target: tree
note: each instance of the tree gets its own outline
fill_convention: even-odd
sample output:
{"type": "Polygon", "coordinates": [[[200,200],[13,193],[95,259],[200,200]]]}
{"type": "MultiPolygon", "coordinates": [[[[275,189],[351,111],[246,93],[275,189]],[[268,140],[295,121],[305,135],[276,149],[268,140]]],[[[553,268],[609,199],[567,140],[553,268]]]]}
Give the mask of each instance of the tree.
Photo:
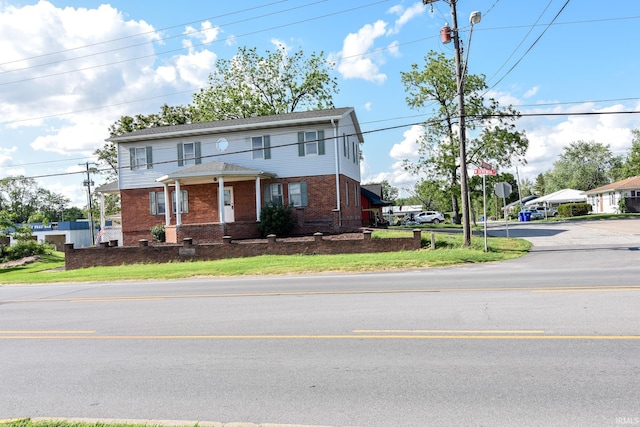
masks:
{"type": "MultiPolygon", "coordinates": [[[[416,174],[425,173],[427,179],[439,181],[445,180],[447,184],[444,190],[451,198],[455,218],[459,216],[459,138],[456,129],[458,117],[456,70],[455,61],[445,57],[444,53],[430,52],[425,58],[425,66],[420,70],[417,64],[412,64],[411,71],[400,73],[407,92],[406,102],[411,108],[422,109],[432,105],[433,117],[424,123],[425,132],[419,141],[418,162],[405,161],[405,168],[416,174]]],[[[528,141],[524,133],[516,130],[514,122],[519,116],[518,112],[511,107],[501,107],[495,99],[485,99],[483,94],[487,89],[484,75],[465,75],[465,110],[467,134],[471,135],[475,133],[476,137],[467,137],[467,164],[478,164],[482,161],[489,162],[497,168],[509,168],[513,162],[526,163],[524,156],[528,148],[528,141]]]]}
{"type": "Polygon", "coordinates": [[[230,60],[221,58],[216,63],[216,72],[209,75],[209,85],[193,96],[192,111],[198,121],[209,121],[242,118],[288,113],[298,111],[333,108],[333,94],[337,92],[337,79],[329,76],[329,65],[323,57],[323,51],[318,54],[313,53],[306,59],[303,51],[299,50],[289,56],[283,46],[274,52],[267,50],[265,57],[258,55],[256,48],[240,47],[235,57],[230,60]]]}
{"type": "Polygon", "coordinates": [[[21,176],[10,176],[0,180],[0,210],[5,211],[7,215],[14,223],[27,223],[30,218],[45,222],[58,221],[62,216],[62,212],[70,202],[68,198],[64,196],[39,187],[34,179],[21,176]]]}
{"type": "Polygon", "coordinates": [[[531,180],[527,178],[522,178],[524,179],[520,179],[519,187],[520,191],[522,197],[524,197],[536,194],[534,190],[535,185],[534,184],[531,180]]]}
{"type": "Polygon", "coordinates": [[[446,186],[446,183],[442,181],[420,180],[414,185],[412,193],[413,197],[418,200],[423,207],[427,210],[436,210],[445,212],[449,211],[450,202],[446,194],[443,190],[446,186]]]}
{"type": "Polygon", "coordinates": [[[632,132],[633,133],[632,144],[623,161],[620,179],[623,179],[635,176],[640,176],[640,130],[636,129],[633,129],[632,132]]]}
{"type": "Polygon", "coordinates": [[[80,208],[74,206],[64,210],[62,220],[65,221],[75,222],[79,219],[85,218],[84,214],[80,208]]]}
{"type": "Polygon", "coordinates": [[[607,184],[611,181],[610,172],[616,161],[608,146],[594,142],[577,141],[564,148],[563,152],[553,164],[553,168],[545,173],[544,178],[546,194],[568,188],[585,191],[607,184]]]}
{"type": "Polygon", "coordinates": [[[534,185],[533,188],[533,194],[540,196],[546,195],[545,190],[545,183],[544,174],[541,173],[536,176],[536,180],[534,185]]]}
{"type": "Polygon", "coordinates": [[[398,188],[391,186],[388,180],[384,180],[381,182],[382,188],[382,200],[389,202],[394,203],[398,197],[399,193],[399,192],[398,188]]]}
{"type": "Polygon", "coordinates": [[[16,223],[26,223],[29,217],[37,212],[40,204],[38,188],[34,179],[21,176],[10,176],[0,180],[0,203],[3,209],[8,212],[16,223]]]}

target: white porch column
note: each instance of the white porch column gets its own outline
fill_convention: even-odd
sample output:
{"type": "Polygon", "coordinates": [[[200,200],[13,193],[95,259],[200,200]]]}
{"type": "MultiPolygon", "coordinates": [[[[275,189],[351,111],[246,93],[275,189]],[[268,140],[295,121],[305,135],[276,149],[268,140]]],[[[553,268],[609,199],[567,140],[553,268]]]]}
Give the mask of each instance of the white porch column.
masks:
{"type": "Polygon", "coordinates": [[[220,175],[218,182],[219,187],[218,190],[219,195],[218,200],[219,222],[221,223],[225,223],[225,217],[224,208],[225,210],[224,201],[224,177],[220,175]]]}
{"type": "Polygon", "coordinates": [[[171,217],[171,203],[169,190],[169,186],[167,183],[163,183],[164,189],[165,211],[165,226],[169,226],[170,225],[171,217]]]}
{"type": "Polygon", "coordinates": [[[176,207],[176,226],[180,226],[182,225],[181,214],[182,209],[181,196],[181,192],[180,181],[176,179],[175,183],[175,187],[176,207]]]}
{"type": "Polygon", "coordinates": [[[104,230],[106,220],[105,217],[105,197],[104,193],[100,193],[100,222],[101,230],[104,230]]]}
{"type": "Polygon", "coordinates": [[[256,221],[260,221],[261,211],[261,192],[260,185],[261,181],[260,177],[256,177],[255,185],[256,191],[255,197],[256,201],[256,221]]]}

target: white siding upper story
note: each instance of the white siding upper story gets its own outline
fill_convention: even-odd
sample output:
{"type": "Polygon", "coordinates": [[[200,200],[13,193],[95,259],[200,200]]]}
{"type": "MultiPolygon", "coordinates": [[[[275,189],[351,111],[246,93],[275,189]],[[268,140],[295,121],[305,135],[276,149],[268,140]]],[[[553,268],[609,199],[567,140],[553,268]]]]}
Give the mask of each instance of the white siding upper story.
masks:
{"type": "Polygon", "coordinates": [[[353,109],[326,110],[340,113],[340,120],[314,120],[296,119],[294,125],[282,126],[282,118],[301,113],[275,116],[272,122],[262,120],[259,125],[230,128],[219,125],[227,122],[213,122],[217,125],[207,129],[204,123],[197,133],[181,131],[193,129],[191,125],[167,127],[167,131],[163,133],[162,128],[156,128],[154,133],[136,132],[111,139],[118,145],[119,189],[144,188],[162,186],[155,179],[194,165],[196,156],[203,163],[216,161],[233,164],[274,174],[280,178],[326,175],[339,173],[360,182],[360,170],[362,138],[353,109]],[[178,164],[179,155],[185,160],[178,164]]]}

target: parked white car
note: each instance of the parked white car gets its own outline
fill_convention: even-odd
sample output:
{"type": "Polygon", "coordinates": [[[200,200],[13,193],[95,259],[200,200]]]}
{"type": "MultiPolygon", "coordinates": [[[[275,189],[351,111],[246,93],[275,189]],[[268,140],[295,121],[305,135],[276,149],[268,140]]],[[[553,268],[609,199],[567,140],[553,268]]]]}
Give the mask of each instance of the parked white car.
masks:
{"type": "Polygon", "coordinates": [[[438,224],[445,221],[444,215],[440,212],[436,211],[424,211],[415,215],[414,219],[416,223],[421,224],[429,223],[438,224]]]}
{"type": "Polygon", "coordinates": [[[528,209],[534,210],[540,213],[542,218],[549,217],[554,217],[558,215],[558,210],[555,208],[548,207],[544,206],[533,206],[528,209]],[[546,210],[546,215],[545,213],[546,210]]]}

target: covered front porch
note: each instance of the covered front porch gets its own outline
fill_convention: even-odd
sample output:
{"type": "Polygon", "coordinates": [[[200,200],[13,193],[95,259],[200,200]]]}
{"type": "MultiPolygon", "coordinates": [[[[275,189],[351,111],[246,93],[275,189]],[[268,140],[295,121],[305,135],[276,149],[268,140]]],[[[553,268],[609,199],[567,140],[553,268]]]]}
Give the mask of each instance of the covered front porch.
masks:
{"type": "Polygon", "coordinates": [[[165,225],[166,243],[180,243],[185,237],[199,243],[220,242],[223,236],[229,235],[236,239],[241,238],[254,238],[260,235],[258,225],[260,220],[262,201],[262,180],[275,178],[275,174],[222,162],[210,162],[192,166],[161,177],[156,180],[164,186],[165,225]],[[189,194],[186,198],[183,194],[189,194]],[[191,189],[191,193],[186,193],[191,189]]]}

